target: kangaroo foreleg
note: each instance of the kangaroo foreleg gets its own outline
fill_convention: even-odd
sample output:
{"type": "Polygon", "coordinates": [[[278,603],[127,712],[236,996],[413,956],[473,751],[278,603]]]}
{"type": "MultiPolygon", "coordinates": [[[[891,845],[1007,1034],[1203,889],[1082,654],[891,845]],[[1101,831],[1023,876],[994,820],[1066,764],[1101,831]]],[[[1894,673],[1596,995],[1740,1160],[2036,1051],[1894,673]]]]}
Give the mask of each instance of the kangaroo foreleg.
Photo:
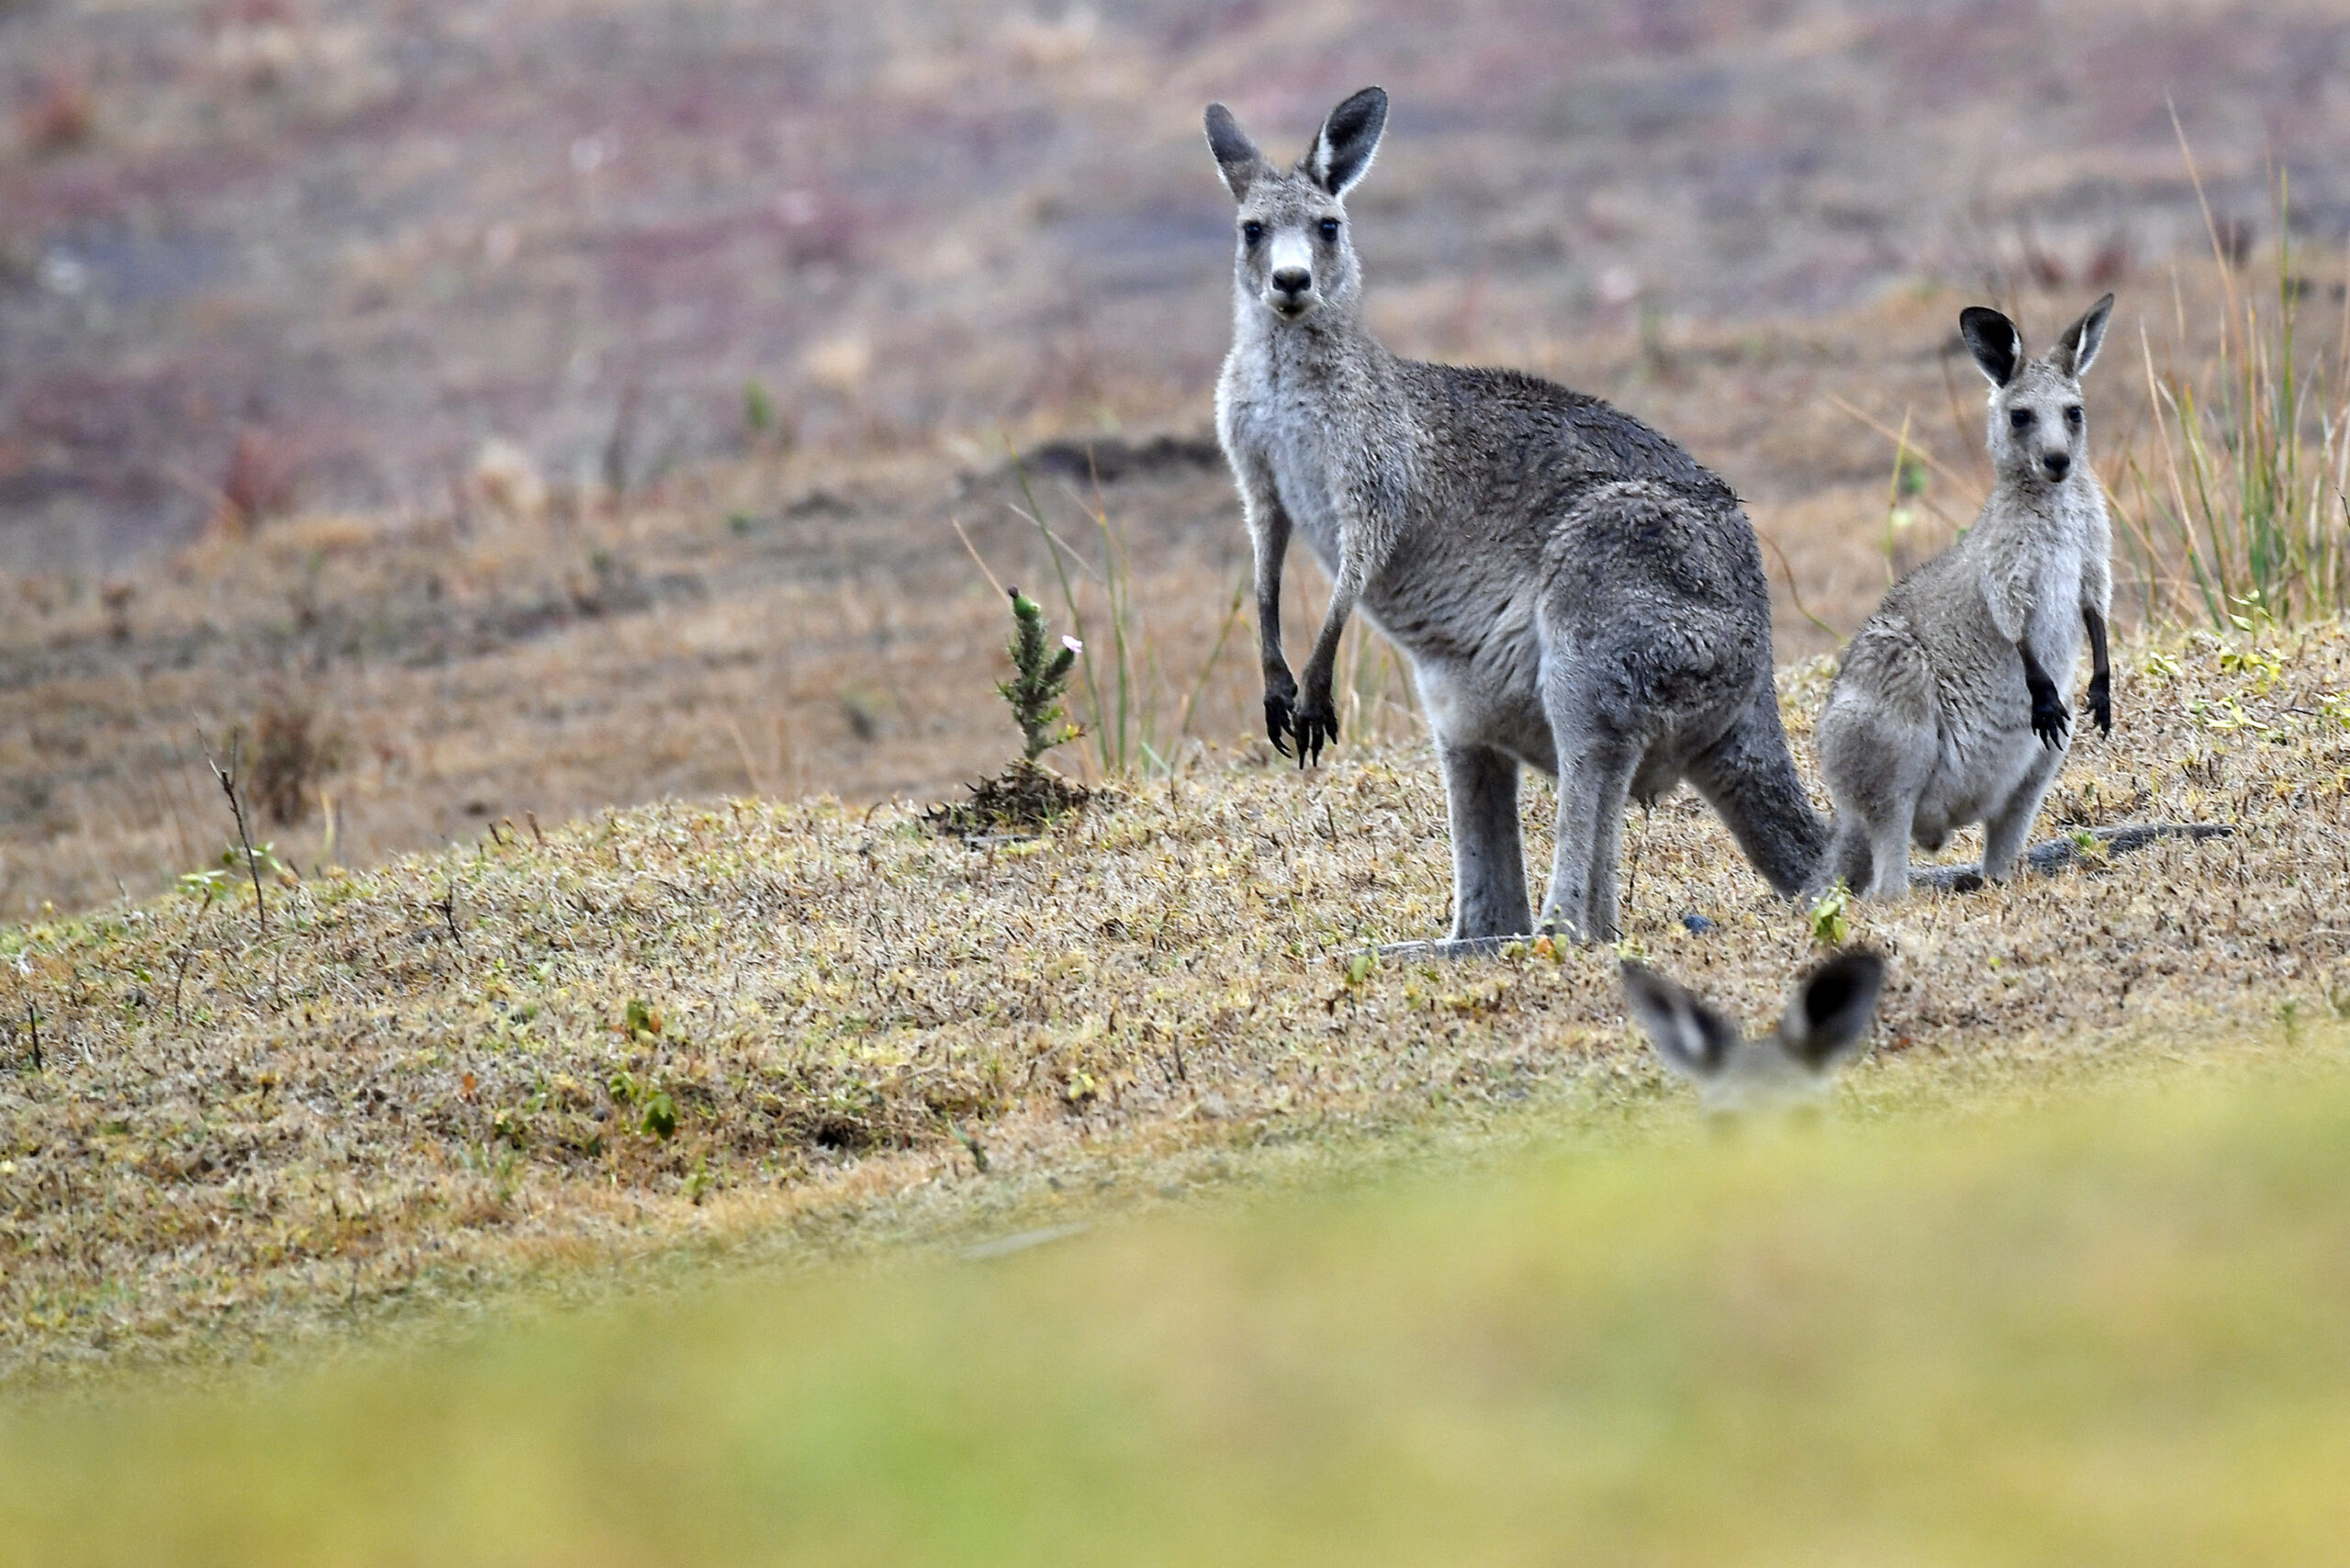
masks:
{"type": "Polygon", "coordinates": [[[1266,485],[1261,495],[1257,486],[1242,486],[1246,520],[1254,550],[1254,580],[1259,617],[1265,711],[1269,737],[1278,754],[1288,756],[1288,740],[1292,729],[1297,688],[1283,653],[1281,629],[1280,600],[1285,557],[1291,532],[1291,521],[1266,485]]]}
{"type": "Polygon", "coordinates": [[[2045,747],[2053,750],[2064,745],[2072,715],[2065,704],[2054,682],[2040,664],[2027,640],[2017,644],[2024,665],[2025,678],[2031,703],[2031,727],[2045,747]]]}
{"type": "Polygon", "coordinates": [[[2110,674],[2106,621],[2098,610],[2085,606],[2083,613],[2092,655],[2093,669],[2087,695],[2087,705],[2092,717],[2103,733],[2109,734],[2112,728],[2110,700],[2110,674]]]}
{"type": "Polygon", "coordinates": [[[1340,639],[1362,590],[1367,573],[1364,550],[1355,542],[1360,531],[1351,531],[1342,543],[1342,555],[1326,615],[1304,672],[1304,690],[1292,722],[1301,767],[1317,759],[1322,747],[1339,738],[1334,692],[1335,670],[1340,639]]]}

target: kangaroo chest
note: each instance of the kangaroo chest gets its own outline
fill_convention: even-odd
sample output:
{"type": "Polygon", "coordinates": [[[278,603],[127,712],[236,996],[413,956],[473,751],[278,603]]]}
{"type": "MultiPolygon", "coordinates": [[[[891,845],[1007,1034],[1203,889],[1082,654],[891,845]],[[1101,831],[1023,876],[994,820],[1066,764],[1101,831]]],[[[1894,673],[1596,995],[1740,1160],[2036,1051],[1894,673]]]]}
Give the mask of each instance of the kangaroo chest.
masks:
{"type": "Polygon", "coordinates": [[[1326,571],[1335,573],[1340,559],[1341,524],[1333,496],[1346,460],[1344,434],[1331,427],[1326,415],[1318,419],[1301,398],[1283,397],[1278,388],[1266,388],[1265,395],[1240,408],[1239,430],[1250,448],[1261,455],[1271,474],[1276,495],[1297,536],[1311,549],[1326,571]]]}

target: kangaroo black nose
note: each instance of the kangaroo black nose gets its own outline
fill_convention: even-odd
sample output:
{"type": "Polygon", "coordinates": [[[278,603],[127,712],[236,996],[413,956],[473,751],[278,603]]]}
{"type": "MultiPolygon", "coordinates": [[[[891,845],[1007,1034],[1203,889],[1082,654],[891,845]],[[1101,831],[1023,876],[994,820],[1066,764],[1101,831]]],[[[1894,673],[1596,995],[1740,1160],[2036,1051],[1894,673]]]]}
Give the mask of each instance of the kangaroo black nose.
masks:
{"type": "Polygon", "coordinates": [[[1274,288],[1281,293],[1293,297],[1304,294],[1311,287],[1311,274],[1306,268],[1281,268],[1272,273],[1270,280],[1274,288]]]}
{"type": "Polygon", "coordinates": [[[2071,460],[2068,453],[2059,451],[2043,454],[2042,461],[2048,476],[2053,479],[2063,479],[2069,470],[2071,460]]]}

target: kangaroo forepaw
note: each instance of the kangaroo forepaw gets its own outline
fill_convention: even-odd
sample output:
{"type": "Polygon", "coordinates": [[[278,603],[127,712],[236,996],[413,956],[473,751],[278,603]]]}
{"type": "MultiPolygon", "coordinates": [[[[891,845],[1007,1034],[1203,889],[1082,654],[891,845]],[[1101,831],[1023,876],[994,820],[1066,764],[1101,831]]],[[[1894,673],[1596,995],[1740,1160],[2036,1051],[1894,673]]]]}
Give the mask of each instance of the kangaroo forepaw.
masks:
{"type": "Polygon", "coordinates": [[[2031,713],[2032,729],[2046,748],[2054,749],[2064,745],[2072,715],[2053,689],[2034,696],[2031,713]]]}
{"type": "Polygon", "coordinates": [[[1327,696],[1309,697],[1294,714],[1292,730],[1297,747],[1297,756],[1301,768],[1318,762],[1320,752],[1326,745],[1334,745],[1338,737],[1338,723],[1334,703],[1327,696]]]}
{"type": "Polygon", "coordinates": [[[2093,676],[2087,690],[2087,703],[2092,718],[2103,733],[2109,735],[2112,728],[2109,679],[2104,676],[2093,676]]]}
{"type": "Polygon", "coordinates": [[[1268,690],[1264,700],[1264,705],[1268,733],[1271,745],[1277,753],[1285,757],[1290,755],[1289,740],[1294,722],[1294,711],[1292,695],[1268,690]]]}

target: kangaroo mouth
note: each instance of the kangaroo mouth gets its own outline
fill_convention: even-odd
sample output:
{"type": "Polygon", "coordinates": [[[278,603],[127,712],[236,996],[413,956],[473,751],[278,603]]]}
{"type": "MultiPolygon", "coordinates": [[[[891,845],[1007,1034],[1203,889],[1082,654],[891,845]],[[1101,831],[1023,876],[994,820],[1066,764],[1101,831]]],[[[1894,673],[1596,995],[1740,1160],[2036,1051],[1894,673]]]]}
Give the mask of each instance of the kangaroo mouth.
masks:
{"type": "Polygon", "coordinates": [[[1284,319],[1292,320],[1297,319],[1311,312],[1318,301],[1313,295],[1296,296],[1284,295],[1276,292],[1266,295],[1263,301],[1275,314],[1284,319]]]}

